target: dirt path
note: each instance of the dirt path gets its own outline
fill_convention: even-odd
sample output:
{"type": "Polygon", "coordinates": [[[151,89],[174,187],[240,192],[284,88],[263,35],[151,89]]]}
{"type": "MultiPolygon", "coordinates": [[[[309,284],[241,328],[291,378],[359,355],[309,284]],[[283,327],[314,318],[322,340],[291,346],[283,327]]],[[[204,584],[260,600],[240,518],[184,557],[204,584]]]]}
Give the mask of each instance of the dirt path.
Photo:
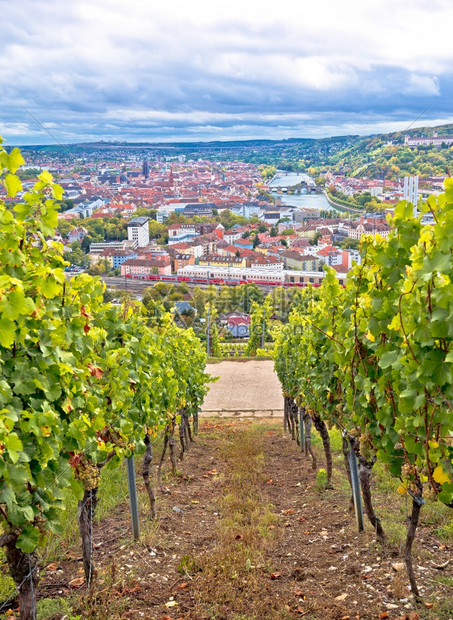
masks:
{"type": "Polygon", "coordinates": [[[283,415],[283,401],[281,393],[281,386],[274,370],[274,363],[270,360],[229,360],[214,364],[207,364],[207,371],[214,376],[219,377],[219,380],[211,385],[202,408],[202,415],[207,416],[224,416],[228,417],[232,415],[252,417],[270,417],[283,415]]]}
{"type": "MultiPolygon", "coordinates": [[[[99,581],[91,595],[67,586],[81,565],[76,547],[59,566],[60,572],[47,574],[40,590],[65,597],[76,591],[76,603],[73,607],[83,618],[116,620],[121,618],[157,620],[286,620],[302,617],[309,620],[398,619],[416,610],[410,600],[405,570],[395,571],[391,565],[399,561],[392,547],[384,551],[375,545],[370,528],[358,538],[353,517],[348,511],[348,494],[339,458],[334,469],[334,490],[319,492],[311,465],[281,428],[281,421],[202,420],[200,434],[181,466],[181,475],[165,480],[170,493],[158,499],[158,522],[147,521],[145,494],[140,483],[142,538],[138,544],[131,543],[128,510],[124,504],[101,523],[95,534],[96,561],[99,568],[99,581]]],[[[439,565],[451,558],[451,549],[426,534],[424,545],[418,546],[416,561],[428,601],[453,595],[453,589],[443,588],[432,579],[439,574],[423,554],[437,545],[436,561],[439,565]]],[[[428,619],[447,620],[453,616],[422,607],[409,620],[428,619]]],[[[447,577],[452,571],[448,567],[443,574],[447,577]]]]}

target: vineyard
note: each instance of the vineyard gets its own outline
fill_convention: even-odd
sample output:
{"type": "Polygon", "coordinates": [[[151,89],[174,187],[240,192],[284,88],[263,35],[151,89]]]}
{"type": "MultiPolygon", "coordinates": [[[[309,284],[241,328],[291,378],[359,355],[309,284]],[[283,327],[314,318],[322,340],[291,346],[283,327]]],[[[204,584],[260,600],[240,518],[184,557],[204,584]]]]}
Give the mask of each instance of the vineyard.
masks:
{"type": "MultiPolygon", "coordinates": [[[[152,459],[152,437],[162,431],[175,470],[176,463],[175,427],[179,427],[181,451],[185,451],[190,438],[192,420],[196,431],[198,411],[210,377],[204,372],[205,352],[191,330],[179,330],[165,312],[146,315],[139,304],[130,301],[118,307],[103,302],[103,287],[99,281],[82,274],[66,282],[61,245],[47,240],[54,232],[57,221],[56,201],[62,197],[62,189],[52,182],[51,174],[43,172],[34,187],[12,211],[0,203],[0,263],[2,267],[0,278],[0,402],[1,410],[0,433],[0,512],[3,533],[0,542],[17,589],[21,618],[36,618],[35,593],[38,582],[38,547],[50,536],[60,533],[64,492],[69,486],[77,498],[85,580],[90,585],[94,574],[92,534],[100,475],[103,468],[113,469],[136,454],[143,454],[143,476],[150,500],[150,516],[155,514],[155,500],[150,478],[152,459]]],[[[22,188],[16,172],[23,161],[19,151],[15,149],[8,154],[4,149],[0,153],[3,182],[11,198],[22,188]]]]}
{"type": "MultiPolygon", "coordinates": [[[[299,307],[292,311],[288,324],[280,330],[275,350],[275,365],[285,394],[285,423],[303,443],[313,424],[323,440],[326,463],[326,485],[331,486],[332,458],[328,428],[336,427],[342,434],[346,468],[354,497],[359,529],[363,529],[360,493],[356,492],[360,480],[364,510],[380,543],[385,545],[386,535],[372,498],[371,477],[373,469],[382,467],[399,482],[398,492],[410,499],[411,508],[403,554],[413,596],[422,599],[413,566],[412,547],[422,510],[429,510],[440,504],[453,508],[453,315],[452,235],[453,231],[453,180],[446,179],[446,194],[429,198],[422,211],[431,211],[436,225],[423,227],[411,204],[402,202],[396,207],[392,225],[394,230],[389,240],[371,238],[362,245],[362,263],[350,271],[345,289],[339,286],[333,270],[329,271],[319,290],[301,291],[299,307]],[[358,476],[354,474],[358,459],[358,476]]],[[[309,440],[306,444],[308,452],[311,448],[309,440]]]]}
{"type": "MultiPolygon", "coordinates": [[[[12,586],[0,604],[0,613],[25,620],[99,618],[213,619],[256,620],[388,618],[393,611],[406,620],[451,618],[451,608],[435,601],[453,590],[450,566],[453,495],[453,339],[452,296],[453,183],[448,180],[445,195],[430,198],[423,208],[432,212],[436,225],[423,227],[410,204],[400,203],[395,211],[391,238],[364,241],[362,263],[352,269],[344,288],[330,269],[320,286],[300,289],[287,323],[271,324],[271,299],[253,305],[248,344],[220,343],[215,323],[216,308],[210,303],[207,348],[157,303],[149,310],[129,296],[120,304],[105,303],[103,283],[85,274],[65,279],[62,246],[52,240],[62,191],[46,171],[19,202],[10,202],[22,189],[17,170],[24,163],[19,150],[0,150],[1,179],[9,198],[0,205],[0,491],[1,545],[12,586]],[[284,421],[198,421],[199,411],[213,379],[206,370],[206,348],[217,357],[272,356],[284,397],[284,421]],[[402,544],[396,544],[390,521],[400,519],[402,504],[409,506],[402,544]],[[51,613],[38,606],[44,590],[63,607],[51,613]],[[424,582],[419,561],[429,548],[430,569],[424,582]],[[435,538],[423,514],[431,515],[446,544],[435,538]],[[72,609],[65,607],[64,596],[78,591],[72,609]],[[398,573],[399,585],[389,583],[388,570],[398,573]],[[415,564],[413,545],[422,530],[415,564]],[[401,577],[401,567],[405,568],[410,589],[401,577]],[[441,582],[433,572],[445,571],[441,582]]],[[[247,384],[245,360],[232,361],[243,375],[234,385],[247,384]]],[[[244,401],[244,412],[255,407],[244,401]]]]}

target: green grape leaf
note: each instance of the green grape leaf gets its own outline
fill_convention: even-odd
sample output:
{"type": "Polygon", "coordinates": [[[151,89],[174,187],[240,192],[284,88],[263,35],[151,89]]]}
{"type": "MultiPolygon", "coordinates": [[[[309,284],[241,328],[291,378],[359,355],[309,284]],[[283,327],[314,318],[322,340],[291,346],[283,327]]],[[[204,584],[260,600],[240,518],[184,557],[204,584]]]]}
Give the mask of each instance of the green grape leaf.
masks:
{"type": "Polygon", "coordinates": [[[20,454],[23,449],[23,445],[17,434],[18,433],[13,432],[8,435],[4,438],[4,444],[9,456],[9,457],[14,464],[18,461],[20,454]]]}
{"type": "Polygon", "coordinates": [[[20,179],[16,175],[12,174],[7,174],[5,177],[4,182],[7,192],[8,196],[15,197],[18,192],[22,190],[22,185],[20,179]]]}
{"type": "Polygon", "coordinates": [[[4,318],[0,318],[0,345],[6,348],[10,348],[14,342],[15,338],[15,326],[14,322],[8,319],[4,318]]]}
{"type": "Polygon", "coordinates": [[[16,173],[17,169],[21,166],[25,164],[25,160],[24,160],[20,151],[16,146],[9,154],[7,160],[7,166],[12,174],[16,173]]]}
{"type": "Polygon", "coordinates": [[[22,530],[15,545],[25,553],[30,553],[34,551],[38,544],[40,536],[40,532],[37,528],[30,524],[27,524],[22,530]]]}

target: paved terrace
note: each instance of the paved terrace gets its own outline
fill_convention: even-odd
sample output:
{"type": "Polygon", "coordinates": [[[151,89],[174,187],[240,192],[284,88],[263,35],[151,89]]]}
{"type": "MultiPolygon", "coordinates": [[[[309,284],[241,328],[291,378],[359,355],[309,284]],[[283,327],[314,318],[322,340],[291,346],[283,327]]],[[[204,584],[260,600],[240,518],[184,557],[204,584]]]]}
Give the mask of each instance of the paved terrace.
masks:
{"type": "Polygon", "coordinates": [[[211,375],[220,377],[218,381],[212,384],[201,411],[202,416],[213,416],[228,417],[232,416],[251,417],[283,417],[283,400],[281,386],[276,374],[273,370],[273,362],[269,360],[255,360],[245,361],[233,360],[207,365],[207,370],[211,375]]]}

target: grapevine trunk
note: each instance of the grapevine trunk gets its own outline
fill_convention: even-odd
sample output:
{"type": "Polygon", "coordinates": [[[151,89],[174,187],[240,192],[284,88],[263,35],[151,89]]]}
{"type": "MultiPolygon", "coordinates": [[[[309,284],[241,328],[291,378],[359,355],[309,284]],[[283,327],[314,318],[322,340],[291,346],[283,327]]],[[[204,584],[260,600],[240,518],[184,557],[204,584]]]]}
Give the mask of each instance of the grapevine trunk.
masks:
{"type": "Polygon", "coordinates": [[[421,506],[421,498],[417,497],[413,497],[412,508],[405,544],[404,557],[412,592],[417,599],[419,599],[420,595],[417,584],[413,567],[412,552],[412,547],[416,531],[418,525],[421,506]]]}
{"type": "Polygon", "coordinates": [[[375,513],[372,500],[371,487],[371,472],[374,463],[366,460],[359,454],[358,458],[359,462],[359,476],[362,493],[363,504],[368,518],[376,533],[376,540],[382,544],[386,542],[385,534],[380,521],[375,513]]]}
{"type": "Polygon", "coordinates": [[[5,546],[6,550],[6,556],[11,575],[18,589],[18,599],[20,610],[20,620],[36,620],[36,594],[39,578],[39,573],[38,560],[36,552],[29,553],[25,553],[16,547],[17,538],[13,537],[5,546]]]}
{"type": "Polygon", "coordinates": [[[79,529],[81,537],[82,547],[83,565],[86,582],[90,586],[94,573],[93,548],[93,519],[98,500],[97,496],[98,488],[89,490],[85,490],[83,499],[79,501],[78,508],[78,513],[79,529]]]}
{"type": "Polygon", "coordinates": [[[342,447],[344,458],[344,462],[347,475],[351,491],[350,505],[349,508],[352,513],[354,510],[354,498],[352,492],[352,485],[351,472],[349,458],[349,446],[348,441],[345,436],[343,436],[342,447]]]}
{"type": "Polygon", "coordinates": [[[330,439],[327,427],[324,421],[319,415],[314,414],[312,417],[316,430],[318,431],[321,437],[323,444],[326,460],[327,483],[326,487],[331,487],[332,469],[332,455],[331,450],[330,439]]]}
{"type": "Polygon", "coordinates": [[[172,474],[175,475],[177,471],[176,443],[174,435],[176,423],[175,418],[173,418],[168,442],[170,457],[172,468],[172,474]]]}
{"type": "Polygon", "coordinates": [[[160,490],[163,494],[167,491],[163,488],[162,479],[162,468],[167,448],[169,441],[169,431],[170,433],[169,425],[166,425],[164,432],[164,441],[158,467],[158,482],[160,490]]]}
{"type": "Polygon", "coordinates": [[[317,465],[317,461],[316,456],[311,444],[311,429],[313,421],[311,417],[308,413],[304,412],[303,418],[305,427],[305,453],[306,455],[310,454],[312,458],[312,469],[316,471],[317,465]]]}
{"type": "Polygon", "coordinates": [[[152,469],[153,453],[151,442],[149,435],[147,434],[145,437],[144,441],[146,448],[143,460],[142,469],[142,475],[144,482],[145,487],[150,501],[150,515],[153,520],[156,516],[156,500],[154,491],[153,486],[151,480],[152,469]]]}

